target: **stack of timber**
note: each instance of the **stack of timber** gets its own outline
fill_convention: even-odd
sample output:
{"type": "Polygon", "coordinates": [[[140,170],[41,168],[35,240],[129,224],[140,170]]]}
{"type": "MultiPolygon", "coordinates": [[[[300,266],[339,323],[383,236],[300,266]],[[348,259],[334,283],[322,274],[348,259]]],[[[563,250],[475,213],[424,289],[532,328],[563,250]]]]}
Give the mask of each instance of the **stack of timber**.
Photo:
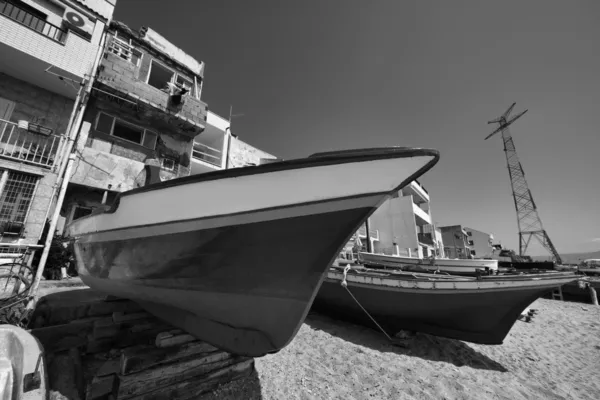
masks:
{"type": "MultiPolygon", "coordinates": [[[[64,376],[65,368],[53,367],[52,363],[56,358],[68,359],[73,376],[71,380],[79,398],[92,400],[155,399],[197,399],[224,384],[254,374],[254,359],[235,355],[218,349],[187,334],[167,324],[147,313],[132,301],[111,297],[86,289],[51,294],[41,298],[31,318],[30,331],[44,346],[50,374],[50,387],[56,387],[52,375],[53,370],[59,370],[64,376]]],[[[64,379],[63,375],[54,380],[64,379]]]]}

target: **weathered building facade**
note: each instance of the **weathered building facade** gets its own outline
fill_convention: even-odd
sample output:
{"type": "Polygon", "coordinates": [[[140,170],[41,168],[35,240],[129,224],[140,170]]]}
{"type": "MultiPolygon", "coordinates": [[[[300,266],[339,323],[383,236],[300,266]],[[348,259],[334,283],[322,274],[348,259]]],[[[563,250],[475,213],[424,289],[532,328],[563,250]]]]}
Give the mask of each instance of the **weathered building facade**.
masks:
{"type": "Polygon", "coordinates": [[[104,204],[110,204],[118,193],[145,185],[146,165],[152,165],[159,171],[160,181],[227,168],[259,163],[260,158],[275,158],[246,144],[230,134],[228,121],[208,111],[208,106],[201,99],[203,81],[204,63],[191,57],[151,29],[143,27],[137,32],[114,20],[109,27],[104,51],[75,148],[77,158],[62,208],[59,232],[72,221],[89,214],[104,204]]]}
{"type": "Polygon", "coordinates": [[[65,145],[71,132],[72,123],[80,109],[74,107],[84,81],[94,74],[94,66],[101,51],[106,26],[112,17],[116,0],[2,0],[0,7],[0,243],[5,244],[36,244],[41,236],[45,223],[52,209],[58,173],[65,157],[65,145]]]}
{"type": "Polygon", "coordinates": [[[204,132],[208,106],[200,100],[204,65],[189,56],[149,28],[142,28],[138,33],[121,23],[113,21],[109,28],[105,48],[76,145],[77,160],[63,206],[64,224],[92,212],[99,205],[111,201],[117,193],[144,185],[143,176],[146,164],[159,167],[161,181],[189,175],[192,167],[191,160],[195,137],[204,132]]]}

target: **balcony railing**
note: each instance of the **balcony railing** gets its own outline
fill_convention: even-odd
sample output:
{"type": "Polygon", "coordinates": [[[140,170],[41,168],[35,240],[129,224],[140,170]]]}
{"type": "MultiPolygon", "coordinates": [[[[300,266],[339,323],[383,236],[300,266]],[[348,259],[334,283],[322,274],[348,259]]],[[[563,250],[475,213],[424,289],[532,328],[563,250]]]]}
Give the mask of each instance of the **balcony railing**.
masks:
{"type": "Polygon", "coordinates": [[[0,157],[5,157],[49,168],[53,167],[56,160],[56,155],[61,144],[62,137],[54,135],[49,135],[34,133],[21,128],[15,123],[0,119],[0,157]]]}
{"type": "Polygon", "coordinates": [[[220,167],[221,165],[221,151],[201,143],[195,142],[194,145],[192,154],[193,158],[201,160],[213,165],[220,167]]]}
{"type": "Polygon", "coordinates": [[[65,43],[67,32],[56,26],[36,16],[8,0],[0,0],[0,14],[5,16],[51,39],[61,43],[65,43]]]}

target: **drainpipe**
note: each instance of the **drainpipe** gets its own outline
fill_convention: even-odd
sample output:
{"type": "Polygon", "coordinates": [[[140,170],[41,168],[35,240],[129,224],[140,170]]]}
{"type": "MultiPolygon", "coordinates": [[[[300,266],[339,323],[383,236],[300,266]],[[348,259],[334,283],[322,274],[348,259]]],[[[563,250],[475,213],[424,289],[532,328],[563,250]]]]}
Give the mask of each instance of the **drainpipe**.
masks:
{"type": "Polygon", "coordinates": [[[34,298],[37,294],[37,290],[46,264],[57,223],[60,216],[60,209],[65,196],[71,172],[76,158],[76,154],[71,154],[66,165],[66,173],[62,182],[56,206],[51,221],[44,247],[34,280],[31,286],[29,293],[32,298],[27,308],[32,308],[34,304],[34,298]]]}
{"type": "MultiPolygon", "coordinates": [[[[60,156],[57,154],[58,159],[61,160],[57,174],[57,180],[53,188],[52,196],[50,198],[52,202],[61,183],[60,182],[67,164],[64,160],[68,157],[72,150],[82,124],[83,115],[84,115],[91,90],[100,61],[105,51],[105,47],[107,32],[105,29],[102,35],[99,46],[99,50],[90,73],[90,77],[80,89],[73,110],[72,115],[67,132],[67,143],[62,146],[60,156]]],[[[44,221],[48,219],[51,203],[47,209],[44,221]]],[[[63,205],[57,201],[56,206],[59,208],[63,205]]],[[[110,21],[105,25],[107,30],[110,21]]],[[[55,234],[52,232],[52,236],[55,234]]]]}

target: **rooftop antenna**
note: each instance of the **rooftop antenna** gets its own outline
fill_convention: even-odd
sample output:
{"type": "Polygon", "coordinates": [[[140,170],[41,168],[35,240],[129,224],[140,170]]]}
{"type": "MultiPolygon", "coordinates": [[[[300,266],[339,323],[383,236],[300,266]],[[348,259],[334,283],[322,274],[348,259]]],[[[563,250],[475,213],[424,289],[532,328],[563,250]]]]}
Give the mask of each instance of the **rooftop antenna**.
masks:
{"type": "Polygon", "coordinates": [[[231,133],[231,127],[232,119],[236,117],[240,117],[246,115],[244,114],[233,114],[233,107],[231,104],[230,106],[229,121],[230,131],[231,133]]]}
{"type": "Polygon", "coordinates": [[[498,128],[486,137],[485,140],[500,132],[502,133],[507,164],[510,177],[517,217],[519,233],[519,255],[524,256],[532,237],[535,237],[552,256],[554,260],[557,264],[562,264],[562,260],[543,226],[530,190],[527,183],[522,166],[518,158],[515,146],[509,130],[509,126],[529,110],[526,110],[513,117],[508,117],[516,104],[514,102],[501,116],[488,122],[489,125],[495,123],[499,124],[498,128]]]}

